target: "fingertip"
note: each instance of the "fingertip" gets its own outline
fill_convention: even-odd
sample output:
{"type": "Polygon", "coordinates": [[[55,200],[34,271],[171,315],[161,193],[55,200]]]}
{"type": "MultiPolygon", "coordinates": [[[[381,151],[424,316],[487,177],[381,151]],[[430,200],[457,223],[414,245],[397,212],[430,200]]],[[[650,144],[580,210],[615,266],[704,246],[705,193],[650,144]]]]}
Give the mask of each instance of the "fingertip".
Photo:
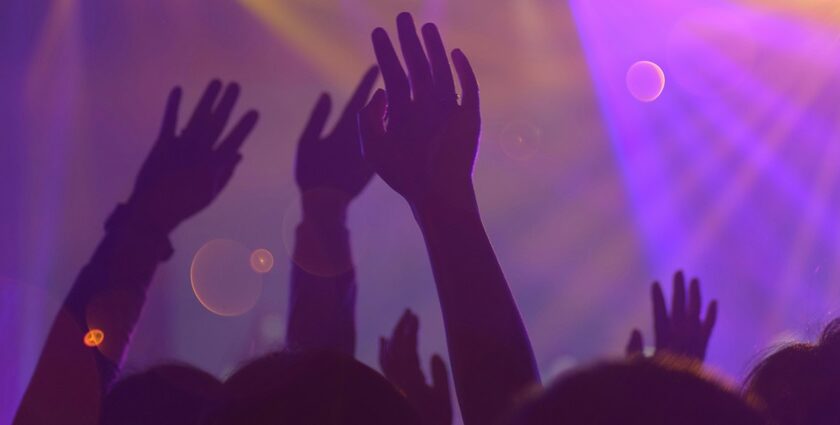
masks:
{"type": "Polygon", "coordinates": [[[459,48],[456,48],[451,51],[451,56],[453,60],[457,62],[462,63],[466,60],[466,56],[463,51],[459,48]]]}
{"type": "Polygon", "coordinates": [[[249,121],[253,121],[253,125],[257,123],[260,117],[260,113],[256,110],[255,109],[251,109],[246,113],[245,118],[249,121]]]}
{"type": "Polygon", "coordinates": [[[429,22],[429,23],[424,24],[421,29],[422,32],[426,34],[432,35],[433,34],[438,33],[438,29],[436,25],[433,23],[429,22]]]}
{"type": "Polygon", "coordinates": [[[398,14],[396,19],[398,24],[413,24],[413,20],[412,16],[409,12],[405,11],[402,12],[398,14]]]}
{"type": "Polygon", "coordinates": [[[322,92],[319,96],[318,100],[317,102],[319,107],[323,108],[331,105],[331,98],[328,92],[322,92]]]}
{"type": "Polygon", "coordinates": [[[654,295],[661,294],[663,293],[661,285],[658,281],[654,281],[651,287],[651,290],[654,295]]]}
{"type": "Polygon", "coordinates": [[[377,27],[372,31],[371,36],[371,37],[374,42],[387,40],[388,39],[388,35],[385,29],[381,27],[377,27]]]}

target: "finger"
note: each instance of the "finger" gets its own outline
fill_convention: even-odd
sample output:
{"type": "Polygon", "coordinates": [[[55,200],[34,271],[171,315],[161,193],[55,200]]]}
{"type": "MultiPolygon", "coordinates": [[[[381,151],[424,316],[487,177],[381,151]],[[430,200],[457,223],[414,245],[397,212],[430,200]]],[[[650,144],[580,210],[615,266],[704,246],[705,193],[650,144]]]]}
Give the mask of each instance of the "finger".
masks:
{"type": "Polygon", "coordinates": [[[381,28],[376,28],[372,34],[372,42],[374,47],[375,55],[381,71],[387,92],[387,97],[389,108],[399,108],[406,104],[410,101],[410,88],[408,79],[401,65],[391,42],[385,30],[381,28]]]}
{"type": "Polygon", "coordinates": [[[231,83],[226,88],[218,105],[212,114],[208,136],[203,140],[208,146],[212,146],[220,136],[228,121],[240,92],[239,84],[231,83]]]}
{"type": "Polygon", "coordinates": [[[385,144],[385,137],[384,118],[386,107],[386,95],[384,90],[379,89],[374,94],[368,105],[360,111],[358,118],[359,126],[359,130],[362,142],[362,148],[365,158],[373,164],[381,164],[384,158],[385,144]]]}
{"type": "Polygon", "coordinates": [[[673,278],[672,311],[671,318],[675,324],[682,324],[685,318],[685,279],[682,271],[678,271],[673,278]]]}
{"type": "Polygon", "coordinates": [[[687,316],[691,323],[695,323],[699,322],[700,318],[701,303],[702,303],[699,281],[697,278],[691,280],[689,287],[689,292],[687,312],[687,316]]]}
{"type": "Polygon", "coordinates": [[[431,23],[427,23],[422,28],[422,33],[426,50],[428,54],[431,66],[435,89],[441,100],[447,101],[451,100],[453,104],[457,103],[454,81],[447,53],[437,27],[431,23]]]}
{"type": "Polygon", "coordinates": [[[302,134],[299,140],[299,149],[303,149],[320,140],[320,138],[331,110],[331,97],[326,93],[322,93],[319,97],[312,111],[302,134]]]}
{"type": "Polygon", "coordinates": [[[410,326],[409,324],[410,320],[410,310],[406,309],[401,316],[393,332],[392,339],[397,340],[407,333],[407,331],[410,326]]]}
{"type": "Polygon", "coordinates": [[[663,292],[661,286],[657,281],[653,284],[651,293],[653,309],[655,346],[657,350],[663,349],[668,346],[670,337],[670,326],[663,292]]]}
{"type": "Polygon", "coordinates": [[[391,340],[380,336],[379,359],[380,367],[386,378],[396,385],[399,384],[395,381],[400,377],[394,371],[392,355],[391,351],[392,347],[391,340]]]}
{"type": "Polygon", "coordinates": [[[639,355],[643,354],[643,338],[641,333],[638,329],[634,329],[631,334],[631,337],[627,345],[626,349],[626,353],[628,357],[639,355]]]}
{"type": "Polygon", "coordinates": [[[478,115],[480,111],[479,104],[479,87],[473,70],[467,58],[460,49],[455,49],[452,53],[452,60],[458,77],[462,92],[461,106],[472,113],[478,115]]]}
{"type": "Polygon", "coordinates": [[[217,150],[218,155],[228,156],[238,152],[244,142],[256,125],[259,119],[259,115],[257,111],[251,110],[246,113],[234,127],[222,142],[217,150]]]}
{"type": "Polygon", "coordinates": [[[411,88],[414,99],[432,98],[433,94],[433,81],[430,67],[416,30],[412,17],[408,12],[398,14],[397,21],[398,34],[403,55],[408,71],[411,84],[411,88]]]}
{"type": "Polygon", "coordinates": [[[336,127],[336,131],[346,131],[357,126],[357,116],[359,112],[367,103],[374,85],[376,83],[379,73],[378,67],[372,66],[365,74],[348,102],[336,127]]]}
{"type": "Polygon", "coordinates": [[[394,333],[393,338],[395,345],[399,347],[399,351],[403,354],[403,359],[412,354],[410,353],[416,353],[418,326],[417,320],[411,311],[407,309],[404,313],[399,321],[394,333]]]}
{"type": "Polygon", "coordinates": [[[178,111],[180,100],[182,95],[182,91],[180,87],[175,87],[170,92],[165,109],[163,120],[158,139],[158,144],[173,140],[176,136],[178,111]]]}
{"type": "Polygon", "coordinates": [[[207,120],[210,118],[213,106],[222,86],[221,82],[217,79],[215,79],[209,83],[194,111],[186,128],[202,132],[206,131],[207,120]]]}
{"type": "Polygon", "coordinates": [[[432,386],[441,397],[450,400],[450,395],[448,375],[448,371],[445,363],[441,356],[436,354],[432,356],[431,363],[432,386]]]}
{"type": "Polygon", "coordinates": [[[718,304],[716,300],[713,300],[709,305],[706,312],[706,316],[703,323],[703,336],[705,342],[707,345],[713,330],[716,323],[718,311],[718,304]]]}

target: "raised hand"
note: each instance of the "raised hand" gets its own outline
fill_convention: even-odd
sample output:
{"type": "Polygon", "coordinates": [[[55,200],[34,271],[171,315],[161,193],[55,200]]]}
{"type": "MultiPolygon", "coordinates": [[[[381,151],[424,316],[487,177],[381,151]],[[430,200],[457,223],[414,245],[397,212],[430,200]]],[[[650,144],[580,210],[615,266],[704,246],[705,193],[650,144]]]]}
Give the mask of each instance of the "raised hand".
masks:
{"type": "Polygon", "coordinates": [[[358,129],[357,114],[367,101],[378,74],[378,68],[372,67],[361,80],[333,131],[326,136],[321,137],[331,108],[330,97],[325,94],[320,97],[310,117],[298,145],[295,175],[300,190],[303,219],[296,232],[290,288],[286,341],[288,347],[307,350],[328,349],[354,355],[356,339],[355,318],[356,283],[348,232],[345,226],[347,208],[351,200],[359,195],[372,178],[374,172],[362,155],[358,129]]]}
{"type": "Polygon", "coordinates": [[[172,231],[178,224],[207,207],[217,196],[229,181],[241,157],[239,149],[258,121],[258,113],[252,109],[244,115],[224,138],[222,136],[239,94],[239,86],[235,83],[227,84],[222,94],[223,84],[215,79],[208,86],[183,131],[178,133],[177,120],[181,89],[176,87],[170,93],[159,137],[138,175],[132,195],[128,204],[137,210],[140,216],[156,229],[166,234],[172,231]],[[221,92],[221,99],[216,102],[221,92]]]}
{"type": "MultiPolygon", "coordinates": [[[[668,314],[662,289],[659,283],[655,282],[652,287],[652,293],[655,339],[656,354],[667,352],[680,355],[700,361],[704,360],[709,340],[717,318],[717,300],[710,301],[704,320],[700,318],[702,305],[699,279],[691,279],[687,300],[684,274],[680,271],[675,274],[673,281],[672,312],[668,314]]],[[[643,340],[641,332],[637,329],[632,332],[627,348],[627,355],[638,355],[642,353],[643,347],[643,340]]]]}
{"type": "Polygon", "coordinates": [[[295,174],[297,183],[302,193],[325,189],[329,192],[341,197],[345,204],[360,194],[373,177],[373,170],[363,157],[359,137],[357,115],[367,101],[378,76],[378,68],[372,67],[365,74],[344,110],[338,122],[332,132],[322,137],[323,130],[331,109],[330,95],[324,94],[319,98],[300,139],[298,147],[295,174]]]}
{"type": "Polygon", "coordinates": [[[473,199],[472,173],[478,146],[480,129],[479,92],[475,75],[465,55],[457,48],[451,55],[463,92],[459,105],[447,54],[437,27],[431,23],[423,26],[422,33],[426,51],[422,46],[410,14],[404,13],[397,17],[399,38],[408,73],[407,77],[386,31],[379,27],[372,33],[372,40],[387,92],[378,89],[370,102],[359,114],[359,122],[365,156],[379,175],[414,207],[424,207],[430,205],[456,205],[473,199]]]}
{"type": "Polygon", "coordinates": [[[380,338],[379,362],[384,375],[405,394],[411,404],[415,407],[424,425],[451,425],[453,417],[446,364],[439,355],[433,355],[431,362],[432,383],[428,384],[420,366],[420,362],[417,349],[418,341],[419,319],[408,309],[403,315],[396,326],[390,339],[380,338]]]}

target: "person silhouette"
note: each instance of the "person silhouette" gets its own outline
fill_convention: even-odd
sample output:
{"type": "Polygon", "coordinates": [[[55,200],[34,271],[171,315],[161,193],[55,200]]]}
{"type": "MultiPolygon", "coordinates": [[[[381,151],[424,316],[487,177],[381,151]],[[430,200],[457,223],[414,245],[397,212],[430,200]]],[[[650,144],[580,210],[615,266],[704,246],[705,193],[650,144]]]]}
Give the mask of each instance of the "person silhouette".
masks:
{"type": "Polygon", "coordinates": [[[540,382],[531,345],[514,300],[481,221],[472,179],[481,126],[478,83],[468,60],[461,50],[454,50],[451,56],[462,90],[459,103],[447,54],[437,27],[433,24],[425,24],[422,29],[425,53],[410,13],[402,13],[397,18],[397,30],[408,75],[404,70],[385,29],[377,28],[372,32],[372,43],[387,91],[377,90],[368,104],[359,113],[359,125],[364,155],[377,174],[407,201],[424,238],[431,263],[443,316],[455,388],[465,425],[489,424],[512,408],[518,395],[540,382]]]}
{"type": "Polygon", "coordinates": [[[294,349],[333,349],[353,356],[356,347],[355,308],[357,287],[346,221],[349,205],[364,189],[373,178],[373,171],[362,156],[356,116],[367,101],[378,76],[378,68],[372,67],[366,72],[344,110],[335,127],[329,134],[322,136],[331,107],[330,97],[325,93],[319,98],[299,141],[295,165],[295,179],[300,191],[303,218],[297,228],[291,270],[289,305],[286,338],[286,347],[294,349]]]}
{"type": "Polygon", "coordinates": [[[206,425],[236,425],[240,424],[259,425],[292,424],[301,425],[389,425],[393,424],[420,425],[417,413],[399,391],[380,374],[347,354],[336,350],[287,350],[269,354],[247,363],[226,380],[223,386],[221,402],[212,410],[205,421],[206,425]]]}
{"type": "Polygon", "coordinates": [[[131,196],[112,213],[105,225],[106,234],[88,263],[79,274],[54,321],[14,421],[15,425],[92,424],[99,420],[103,398],[118,375],[132,333],[145,301],[145,295],[158,264],[170,258],[173,250],[168,238],[172,231],[189,218],[208,207],[230,180],[241,157],[240,148],[257,123],[259,114],[251,109],[222,137],[240,93],[238,83],[224,85],[215,79],[208,86],[183,131],[178,132],[177,118],[182,89],[174,88],[169,96],[159,136],[137,177],[131,196]]]}
{"type": "Polygon", "coordinates": [[[745,391],[758,397],[763,403],[769,416],[780,425],[823,425],[840,423],[840,405],[837,401],[840,390],[840,319],[835,319],[827,325],[816,343],[801,342],[784,345],[768,355],[753,368],[745,381],[745,391]]]}
{"type": "Polygon", "coordinates": [[[698,362],[682,357],[661,354],[650,359],[638,356],[620,361],[609,361],[575,369],[559,377],[550,386],[527,401],[508,423],[515,425],[558,425],[575,424],[598,425],[702,425],[717,424],[768,425],[767,420],[755,406],[710,374],[701,370],[698,362]]]}

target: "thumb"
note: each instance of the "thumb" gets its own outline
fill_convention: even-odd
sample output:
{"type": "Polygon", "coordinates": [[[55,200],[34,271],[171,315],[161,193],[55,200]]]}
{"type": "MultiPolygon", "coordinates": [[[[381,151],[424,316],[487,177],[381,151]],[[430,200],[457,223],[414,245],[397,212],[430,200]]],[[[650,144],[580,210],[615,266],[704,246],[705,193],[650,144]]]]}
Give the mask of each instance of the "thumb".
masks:
{"type": "Polygon", "coordinates": [[[637,329],[633,329],[630,340],[626,348],[626,353],[628,357],[632,357],[643,353],[643,338],[640,331],[637,329]]]}
{"type": "Polygon", "coordinates": [[[431,364],[432,386],[437,393],[449,400],[450,396],[448,373],[446,365],[442,358],[436,354],[431,358],[431,364]]]}
{"type": "Polygon", "coordinates": [[[383,152],[385,135],[384,119],[387,103],[385,90],[378,89],[373,96],[368,105],[361,109],[358,115],[359,129],[363,153],[366,158],[374,164],[378,163],[377,159],[381,158],[383,152]]]}

